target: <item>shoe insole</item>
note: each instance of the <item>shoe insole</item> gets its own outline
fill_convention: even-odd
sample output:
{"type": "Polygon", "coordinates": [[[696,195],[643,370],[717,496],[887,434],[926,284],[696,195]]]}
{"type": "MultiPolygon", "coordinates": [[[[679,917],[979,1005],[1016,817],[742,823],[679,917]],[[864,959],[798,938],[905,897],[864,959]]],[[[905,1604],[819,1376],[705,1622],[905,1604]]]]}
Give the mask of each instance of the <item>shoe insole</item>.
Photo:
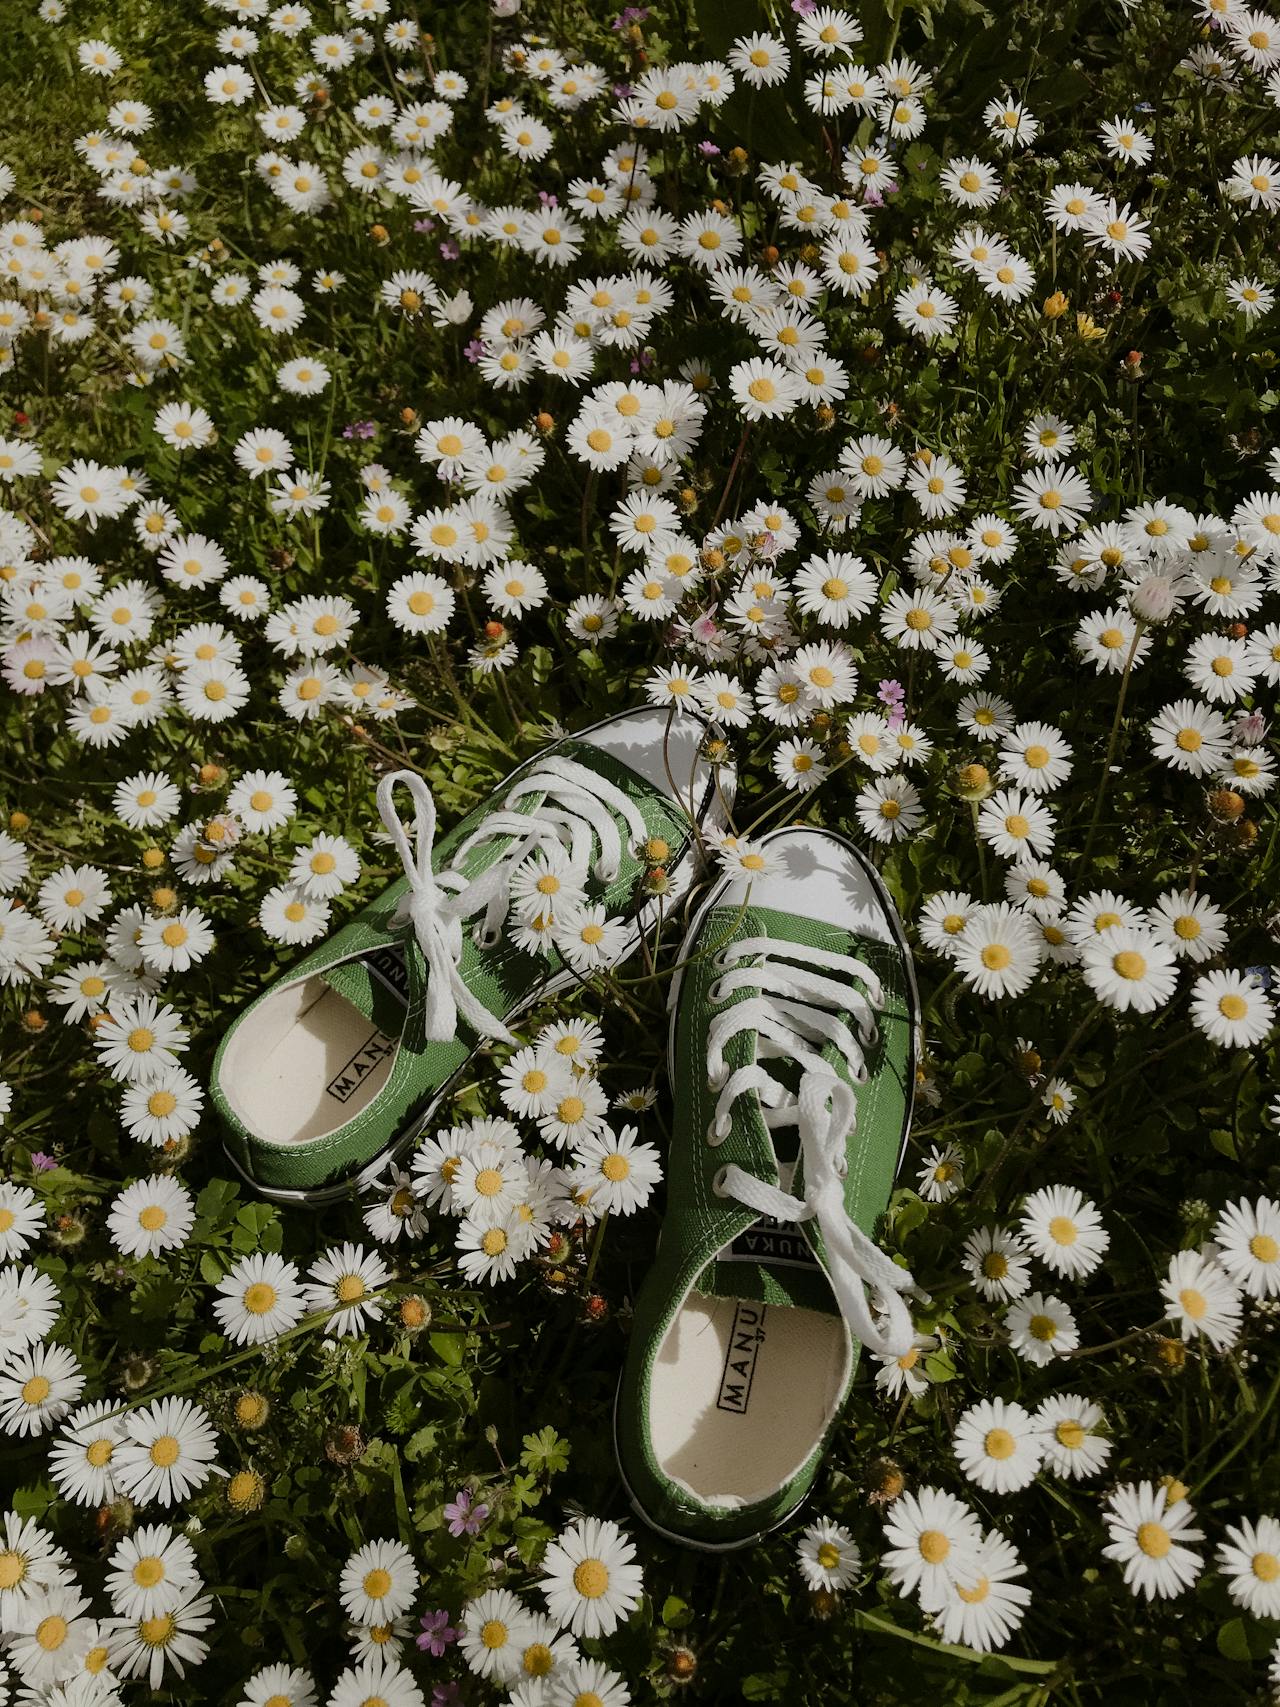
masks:
{"type": "Polygon", "coordinates": [[[296,997],[263,1019],[243,1044],[230,1078],[237,1108],[247,1127],[271,1143],[304,1144],[350,1122],[374,1099],[388,1078],[399,1041],[317,976],[296,987],[296,997]]]}
{"type": "Polygon", "coordinates": [[[813,1309],[691,1292],[669,1330],[655,1362],[650,1388],[652,1446],[660,1469],[706,1503],[735,1505],[771,1497],[792,1478],[822,1437],[841,1398],[845,1380],[847,1339],[841,1317],[813,1309]]]}

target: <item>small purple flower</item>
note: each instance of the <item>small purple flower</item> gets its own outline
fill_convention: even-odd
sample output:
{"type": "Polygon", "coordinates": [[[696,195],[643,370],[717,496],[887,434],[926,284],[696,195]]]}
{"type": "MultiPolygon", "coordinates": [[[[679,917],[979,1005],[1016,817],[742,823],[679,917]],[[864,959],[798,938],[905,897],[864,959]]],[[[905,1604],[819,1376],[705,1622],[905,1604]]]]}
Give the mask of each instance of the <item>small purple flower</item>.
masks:
{"type": "Polygon", "coordinates": [[[473,364],[477,363],[486,352],[486,347],[483,341],[479,339],[472,339],[464,348],[463,354],[469,362],[473,364]]]}
{"type": "Polygon", "coordinates": [[[435,222],[430,219],[425,218],[415,220],[413,226],[414,233],[425,234],[431,234],[435,228],[435,222]]]}
{"type": "Polygon", "coordinates": [[[463,1535],[473,1536],[478,1533],[489,1513],[488,1505],[474,1503],[474,1496],[470,1489],[463,1487],[457,1494],[454,1501],[445,1505],[443,1511],[449,1532],[454,1538],[463,1535]]]}
{"type": "Polygon", "coordinates": [[[558,199],[555,194],[544,191],[538,191],[538,198],[541,206],[545,208],[554,207],[558,205],[558,199]]]}
{"type": "Polygon", "coordinates": [[[816,0],[791,0],[791,10],[801,16],[806,17],[811,16],[817,9],[816,0]]]}
{"type": "Polygon", "coordinates": [[[359,420],[347,424],[343,429],[342,435],[344,439],[351,439],[355,438],[366,440],[373,438],[377,430],[375,421],[359,420]]]}
{"type": "Polygon", "coordinates": [[[461,1684],[451,1681],[446,1683],[438,1683],[434,1685],[431,1700],[431,1707],[460,1707],[463,1700],[461,1684]]]}
{"type": "Polygon", "coordinates": [[[632,86],[628,84],[616,84],[612,86],[612,93],[615,98],[619,100],[624,100],[630,98],[633,92],[632,86]]]}
{"type": "Polygon", "coordinates": [[[57,1159],[43,1152],[36,1152],[31,1157],[31,1167],[38,1172],[44,1172],[56,1169],[59,1165],[57,1159]]]}
{"type": "Polygon", "coordinates": [[[897,680],[884,680],[878,686],[877,697],[886,708],[888,726],[891,731],[896,731],[901,728],[905,720],[905,691],[897,680]]]}
{"type": "Polygon", "coordinates": [[[460,255],[460,248],[451,238],[439,243],[439,252],[443,258],[450,261],[457,260],[460,255]]]}
{"type": "Polygon", "coordinates": [[[438,1658],[443,1656],[449,1644],[456,1641],[460,1632],[449,1624],[450,1615],[446,1609],[433,1609],[421,1615],[421,1633],[416,1638],[416,1644],[420,1650],[438,1658]]]}
{"type": "Polygon", "coordinates": [[[644,7],[627,7],[612,21],[611,28],[615,31],[620,31],[631,25],[644,22],[649,15],[649,9],[644,7]]]}
{"type": "Polygon", "coordinates": [[[703,140],[697,144],[699,153],[706,157],[715,157],[721,155],[721,149],[713,141],[707,140],[703,140]]]}

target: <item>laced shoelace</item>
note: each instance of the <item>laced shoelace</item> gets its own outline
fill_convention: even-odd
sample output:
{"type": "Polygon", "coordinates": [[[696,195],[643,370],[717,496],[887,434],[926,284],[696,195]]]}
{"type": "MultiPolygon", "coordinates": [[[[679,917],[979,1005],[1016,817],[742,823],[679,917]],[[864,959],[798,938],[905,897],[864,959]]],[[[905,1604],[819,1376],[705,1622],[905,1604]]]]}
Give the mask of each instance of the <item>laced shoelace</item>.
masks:
{"type": "Polygon", "coordinates": [[[884,999],[879,979],[869,966],[854,957],[764,937],[747,937],[728,946],[717,959],[722,971],[707,996],[720,1010],[711,1019],[707,1043],[707,1082],[719,1094],[705,1138],[714,1148],[730,1136],[735,1102],[744,1095],[756,1096],[767,1130],[796,1126],[804,1170],[803,1200],[731,1163],[716,1174],[714,1191],[761,1215],[785,1222],[817,1221],[828,1257],[830,1283],[851,1333],[874,1353],[895,1358],[907,1355],[915,1332],[903,1295],[918,1292],[910,1272],[896,1265],[849,1217],[844,1201],[848,1140],[857,1123],[857,1094],[818,1051],[829,1043],[839,1052],[855,1085],[863,1086],[870,1076],[865,1053],[878,1039],[876,1015],[884,999]],[[724,1057],[729,1041],[748,1031],[756,1036],[754,1061],[731,1071],[724,1057]],[[801,1071],[795,1090],[767,1068],[769,1061],[794,1063],[801,1071]],[[733,994],[748,988],[756,994],[724,1007],[733,994]],[[884,1322],[874,1320],[868,1288],[884,1322]],[[841,1017],[842,1011],[853,1016],[854,1030],[841,1017]]]}
{"type": "Polygon", "coordinates": [[[460,973],[464,922],[482,911],[485,916],[473,939],[485,947],[497,942],[509,907],[512,877],[528,857],[552,847],[567,851],[571,866],[607,885],[616,879],[625,849],[619,819],[634,845],[648,834],[642,815],[626,794],[594,770],[563,757],[551,756],[542,760],[510,789],[501,806],[455,849],[453,864],[436,874],[432,864],[437,815],[431,789],[419,774],[403,769],[382,777],[377,790],[377,808],[403,865],[409,889],[394,922],[410,921],[427,966],[424,1031],[430,1041],[447,1041],[455,1037],[459,1012],[480,1035],[515,1044],[513,1033],[469,990],[460,973]],[[498,838],[513,838],[512,848],[472,880],[455,868],[475,849],[498,838]],[[415,803],[412,844],[395,805],[395,791],[405,787],[415,803]],[[519,812],[519,803],[537,794],[546,797],[531,811],[519,812]],[[600,851],[593,863],[592,850],[597,841],[600,851]]]}

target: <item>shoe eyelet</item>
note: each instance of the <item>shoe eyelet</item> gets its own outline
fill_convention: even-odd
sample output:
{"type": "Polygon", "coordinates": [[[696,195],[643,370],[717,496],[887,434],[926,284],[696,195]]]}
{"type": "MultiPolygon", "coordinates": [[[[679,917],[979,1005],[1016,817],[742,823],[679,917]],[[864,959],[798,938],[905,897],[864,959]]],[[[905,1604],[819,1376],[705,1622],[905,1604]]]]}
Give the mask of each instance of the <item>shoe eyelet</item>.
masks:
{"type": "Polygon", "coordinates": [[[718,1168],[711,1182],[711,1189],[714,1195],[719,1198],[725,1198],[724,1182],[728,1169],[727,1165],[718,1168]]]}
{"type": "Polygon", "coordinates": [[[722,978],[717,978],[707,990],[705,999],[713,1005],[719,1005],[724,999],[721,988],[722,978]]]}
{"type": "Polygon", "coordinates": [[[708,1125],[705,1136],[706,1142],[710,1148],[718,1148],[725,1140],[728,1135],[718,1133],[714,1118],[708,1125]]]}

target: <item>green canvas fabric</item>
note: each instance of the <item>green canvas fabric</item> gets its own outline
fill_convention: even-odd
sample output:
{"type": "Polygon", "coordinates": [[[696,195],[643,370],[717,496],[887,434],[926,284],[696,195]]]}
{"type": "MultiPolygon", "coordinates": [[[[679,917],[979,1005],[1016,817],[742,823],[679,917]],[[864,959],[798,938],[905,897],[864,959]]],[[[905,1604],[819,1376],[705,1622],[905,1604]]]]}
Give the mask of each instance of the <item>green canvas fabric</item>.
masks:
{"type": "MultiPolygon", "coordinates": [[[[768,1501],[729,1509],[706,1507],[662,1474],[651,1445],[650,1381],[664,1337],[689,1291],[755,1300],[774,1306],[794,1305],[838,1315],[836,1300],[825,1277],[826,1252],[814,1221],[803,1222],[797,1231],[816,1260],[812,1267],[771,1266],[768,1262],[714,1260],[759,1221],[754,1211],[717,1195],[713,1185],[719,1170],[731,1162],[771,1184],[779,1183],[774,1144],[753,1094],[737,1099],[730,1135],[716,1147],[706,1140],[718,1093],[706,1083],[707,1034],[714,1007],[708,995],[719,974],[713,955],[734,940],[766,936],[863,959],[881,979],[884,1001],[877,1017],[880,1040],[865,1053],[870,1080],[857,1090],[858,1126],[849,1143],[844,1205],[853,1221],[870,1236],[889,1201],[909,1120],[915,1081],[915,1004],[908,963],[896,946],[864,940],[817,921],[767,908],[712,907],[702,923],[693,962],[685,970],[673,1019],[671,1069],[675,1108],[667,1171],[667,1207],[655,1261],[637,1296],[627,1360],[618,1392],[615,1426],[620,1469],[639,1512],[655,1527],[699,1546],[727,1547],[744,1543],[782,1522],[802,1502],[814,1478],[840,1411],[799,1472],[768,1501]]],[[[730,1070],[749,1063],[755,1056],[755,1034],[743,1033],[724,1050],[730,1070]]],[[[842,1078],[849,1078],[843,1058],[829,1045],[820,1052],[842,1078]]],[[[798,1165],[789,1190],[804,1197],[803,1167],[798,1165]]],[[[750,987],[732,994],[730,1004],[748,1000],[758,992],[750,987]]],[[[770,1318],[769,1332],[785,1332],[784,1314],[770,1318]]],[[[850,1384],[857,1366],[857,1345],[850,1361],[850,1384]]]]}
{"type": "MultiPolygon", "coordinates": [[[[271,1143],[246,1128],[227,1099],[223,1068],[231,1040],[240,1027],[253,1025],[255,1013],[282,985],[272,986],[243,1011],[223,1039],[214,1061],[211,1092],[231,1158],[249,1179],[267,1190],[304,1191],[332,1189],[408,1135],[413,1122],[444,1090],[482,1041],[460,1014],[458,1036],[447,1042],[430,1042],[424,1035],[426,968],[411,927],[392,924],[408,882],[400,878],[298,963],[283,984],[294,984],[319,974],[387,1036],[400,1039],[389,1076],[378,1095],[346,1125],[304,1144],[271,1143]],[[398,948],[405,964],[407,1004],[400,1002],[360,957],[398,948]]],[[[641,813],[650,836],[662,837],[671,845],[670,867],[694,856],[692,828],[681,807],[623,763],[594,745],[569,738],[543,751],[522,766],[435,845],[432,865],[437,872],[449,865],[451,854],[503,801],[518,777],[554,753],[592,769],[627,794],[641,813]]],[[[526,955],[503,938],[494,946],[479,946],[467,925],[459,970],[464,981],[490,1012],[505,1019],[535,999],[538,991],[566,970],[558,954],[526,955]]],[[[612,914],[630,915],[638,910],[637,887],[645,869],[625,841],[617,880],[598,895],[612,914]]],[[[513,839],[496,838],[467,853],[460,870],[471,879],[503,857],[513,839]]],[[[543,797],[532,794],[518,809],[531,815],[543,797]]]]}

